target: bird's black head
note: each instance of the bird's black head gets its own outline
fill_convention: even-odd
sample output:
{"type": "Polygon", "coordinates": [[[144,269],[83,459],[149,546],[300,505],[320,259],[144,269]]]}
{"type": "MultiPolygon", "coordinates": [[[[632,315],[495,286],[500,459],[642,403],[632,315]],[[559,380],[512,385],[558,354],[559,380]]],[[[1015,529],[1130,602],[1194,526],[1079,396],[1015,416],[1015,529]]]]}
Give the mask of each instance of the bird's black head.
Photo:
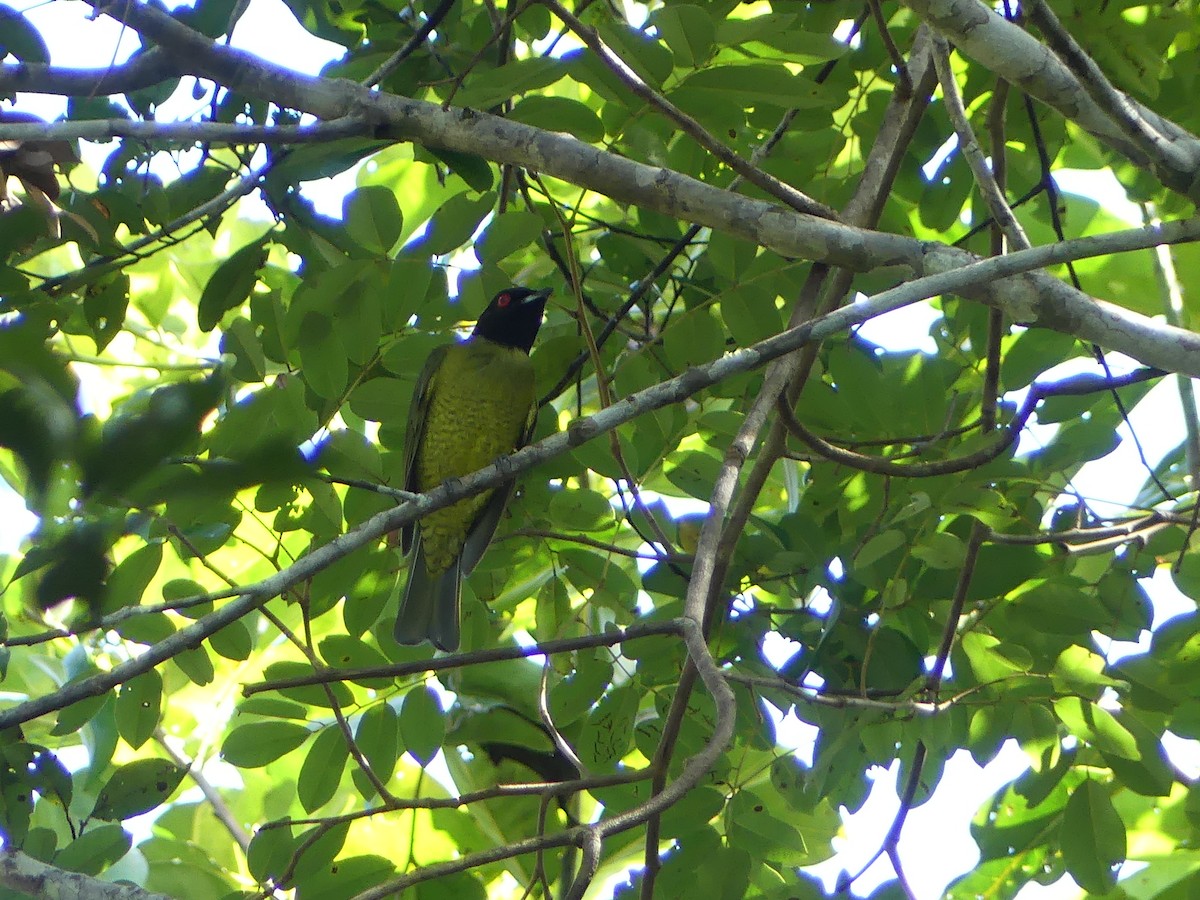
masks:
{"type": "Polygon", "coordinates": [[[473,337],[481,337],[496,343],[529,352],[533,344],[541,324],[547,300],[551,293],[550,289],[537,291],[515,286],[501,291],[492,300],[478,320],[473,332],[473,337]]]}

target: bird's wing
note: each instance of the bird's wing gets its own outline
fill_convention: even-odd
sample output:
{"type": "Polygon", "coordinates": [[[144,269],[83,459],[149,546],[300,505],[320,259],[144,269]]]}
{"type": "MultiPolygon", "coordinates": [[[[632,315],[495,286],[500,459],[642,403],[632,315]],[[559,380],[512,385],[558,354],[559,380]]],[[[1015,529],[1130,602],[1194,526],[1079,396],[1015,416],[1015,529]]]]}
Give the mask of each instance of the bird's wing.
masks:
{"type": "MultiPolygon", "coordinates": [[[[406,431],[404,467],[404,490],[416,493],[421,490],[417,482],[416,462],[419,448],[424,438],[424,430],[428,416],[430,396],[433,389],[434,376],[445,358],[450,345],[434,348],[430,354],[415,386],[410,406],[406,431]]],[[[407,555],[413,544],[416,522],[403,527],[401,535],[401,550],[407,555]]]]}
{"type": "Polygon", "coordinates": [[[514,482],[510,481],[497,487],[493,492],[487,504],[480,513],[467,536],[460,558],[464,576],[470,574],[484,554],[494,535],[505,508],[513,492],[514,482]]]}

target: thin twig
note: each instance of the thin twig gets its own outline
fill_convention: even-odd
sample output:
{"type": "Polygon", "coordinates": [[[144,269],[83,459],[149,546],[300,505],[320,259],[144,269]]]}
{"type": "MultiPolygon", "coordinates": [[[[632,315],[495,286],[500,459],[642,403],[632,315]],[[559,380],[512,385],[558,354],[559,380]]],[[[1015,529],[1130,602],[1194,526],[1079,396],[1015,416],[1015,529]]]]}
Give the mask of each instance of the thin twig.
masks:
{"type": "Polygon", "coordinates": [[[155,740],[169,757],[179,766],[186,769],[188,775],[201,791],[216,817],[222,824],[244,853],[248,852],[251,838],[216,788],[202,773],[194,760],[189,760],[174,749],[166,739],[166,735],[161,728],[156,728],[153,736],[155,740]]]}
{"type": "Polygon", "coordinates": [[[420,26],[407,42],[365,79],[361,83],[367,87],[375,87],[397,68],[421,45],[438,26],[453,7],[456,0],[441,0],[438,6],[428,14],[420,26]]]}

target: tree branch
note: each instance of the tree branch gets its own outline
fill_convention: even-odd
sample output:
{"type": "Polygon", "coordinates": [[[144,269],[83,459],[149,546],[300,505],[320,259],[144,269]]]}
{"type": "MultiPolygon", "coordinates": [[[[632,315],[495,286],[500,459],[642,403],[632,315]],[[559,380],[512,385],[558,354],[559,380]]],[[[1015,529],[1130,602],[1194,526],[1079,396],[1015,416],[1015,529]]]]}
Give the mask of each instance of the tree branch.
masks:
{"type": "MultiPolygon", "coordinates": [[[[386,881],[356,895],[355,900],[382,900],[416,884],[490,863],[569,844],[581,844],[585,852],[580,871],[568,894],[571,900],[581,898],[597,868],[600,848],[604,838],[633,828],[677,802],[706,776],[732,736],[734,723],[734,696],[723,675],[709,654],[700,628],[694,621],[686,618],[658,625],[681,635],[691,661],[697,668],[706,687],[712,694],[718,715],[713,734],[701,750],[688,761],[678,778],[661,792],[644,803],[590,826],[581,826],[551,835],[545,835],[514,842],[425,867],[415,872],[386,881]]],[[[462,654],[428,662],[426,666],[444,663],[440,668],[462,665],[462,654]]],[[[504,648],[521,652],[522,648],[504,648]]],[[[549,642],[557,645],[570,642],[549,642]]]]}
{"type": "MultiPolygon", "coordinates": [[[[944,293],[953,292],[1055,262],[1112,252],[1113,246],[1131,250],[1186,236],[1189,240],[1200,237],[1200,218],[1154,228],[1134,229],[1095,238],[1083,238],[989,259],[909,282],[729,354],[629,396],[592,416],[573,421],[565,429],[463,478],[450,480],[402,505],[380,513],[283,570],[250,587],[224,607],[188,625],[131,660],[0,712],[0,729],[18,724],[88,697],[97,696],[212,636],[216,631],[355,550],[464,497],[498,485],[533,467],[653,410],[680,401],[727,378],[757,368],[785,354],[887,312],[944,293]]],[[[1178,345],[1194,348],[1180,370],[1200,377],[1200,337],[1183,331],[1178,345]]],[[[686,614],[702,621],[704,612],[689,598],[686,614]]],[[[1106,310],[1096,309],[1092,317],[1104,325],[1106,310]]]]}
{"type": "Polygon", "coordinates": [[[1197,191],[1196,173],[1200,160],[1200,139],[1130,98],[1126,99],[1145,121],[1176,148],[1171,158],[1183,162],[1180,166],[1154,162],[1092,98],[1074,75],[1052,51],[1023,29],[978,0],[902,0],[914,12],[953,42],[959,50],[1000,76],[1062,114],[1140,167],[1150,167],[1166,187],[1190,197],[1197,191]]]}
{"type": "Polygon", "coordinates": [[[1139,105],[1112,85],[1095,62],[1063,27],[1044,0],[1026,0],[1023,4],[1027,18],[1041,30],[1048,44],[1078,79],[1083,88],[1095,103],[1107,113],[1122,130],[1157,166],[1182,171],[1195,168],[1197,162],[1195,154],[1184,147],[1171,141],[1148,120],[1139,105]]]}
{"type": "MultiPolygon", "coordinates": [[[[444,110],[435,104],[374,92],[348,80],[304,76],[209,40],[153,6],[121,3],[103,10],[180,55],[191,73],[213,79],[239,92],[329,119],[365,118],[378,125],[376,136],[407,140],[533,169],[627,202],[741,237],[784,255],[821,261],[858,272],[899,265],[917,276],[965,265],[977,257],[964,251],[938,244],[843,225],[737,195],[663,168],[643,165],[582,143],[571,136],[549,132],[468,109],[444,110]]],[[[1002,308],[1014,321],[1060,330],[1123,353],[1154,367],[1200,376],[1200,337],[1088,297],[1045,273],[965,287],[962,295],[1002,308]]],[[[971,0],[953,0],[953,7],[970,2],[977,15],[981,11],[1040,50],[1074,84],[1073,78],[1039,42],[971,0]]],[[[1169,237],[1171,225],[1163,225],[1162,243],[1196,239],[1197,234],[1184,224],[1185,235],[1169,237]]],[[[924,0],[909,0],[915,10],[928,14],[924,0]]],[[[1110,253],[1133,248],[1110,244],[1102,252],[1110,253]]],[[[0,139],[8,133],[0,125],[0,139]]]]}
{"type": "Polygon", "coordinates": [[[798,212],[834,219],[839,218],[833,210],[777,179],[741,157],[715,138],[698,122],[651,88],[621,59],[602,42],[595,30],[586,25],[568,11],[556,0],[542,0],[543,4],[562,20],[613,74],[639,98],[651,106],[693,139],[702,147],[742,177],[798,212]]]}
{"type": "Polygon", "coordinates": [[[60,67],[46,64],[30,63],[0,64],[0,94],[22,92],[90,97],[120,94],[152,86],[168,78],[184,75],[176,59],[159,47],[132,58],[122,65],[87,69],[60,67]]]}
{"type": "Polygon", "coordinates": [[[399,679],[422,673],[432,673],[488,663],[550,655],[600,647],[609,647],[628,641],[646,637],[681,633],[681,627],[676,619],[664,622],[643,624],[592,635],[559,639],[523,646],[505,646],[470,652],[449,654],[437,658],[359,668],[325,669],[289,678],[243,685],[243,695],[247,697],[273,690],[284,690],[339,682],[386,678],[399,679]]]}
{"type": "Polygon", "coordinates": [[[0,123],[0,134],[3,138],[17,141],[59,139],[65,134],[72,138],[101,142],[120,138],[159,143],[174,143],[182,145],[209,143],[234,145],[251,144],[296,144],[319,143],[349,137],[372,137],[378,125],[363,118],[348,116],[332,120],[303,125],[264,125],[195,121],[167,122],[122,119],[74,120],[52,123],[0,123]]]}
{"type": "Polygon", "coordinates": [[[84,898],[91,900],[171,900],[167,895],[148,891],[136,885],[110,883],[81,873],[65,871],[39,861],[17,850],[0,847],[0,885],[33,897],[53,899],[84,898]]]}

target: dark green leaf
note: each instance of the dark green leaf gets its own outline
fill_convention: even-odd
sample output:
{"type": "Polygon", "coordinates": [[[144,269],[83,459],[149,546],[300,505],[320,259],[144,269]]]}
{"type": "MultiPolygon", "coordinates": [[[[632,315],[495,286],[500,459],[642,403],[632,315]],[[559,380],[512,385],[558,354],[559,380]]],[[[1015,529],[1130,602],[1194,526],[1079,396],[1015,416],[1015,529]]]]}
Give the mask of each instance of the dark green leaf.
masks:
{"type": "Polygon", "coordinates": [[[424,247],[431,255],[441,255],[451,253],[469,240],[485,217],[492,210],[496,198],[490,191],[473,200],[465,193],[452,197],[440,207],[431,220],[424,247]]]}
{"type": "Polygon", "coordinates": [[[283,721],[277,722],[260,722],[241,725],[229,732],[222,745],[221,758],[232,765],[245,768],[262,767],[299,747],[310,735],[309,729],[303,725],[283,721]]]}
{"type": "Polygon", "coordinates": [[[385,254],[392,248],[401,234],[403,219],[399,205],[392,191],[382,186],[366,186],[355,189],[343,199],[343,217],[348,233],[360,247],[374,254],[385,254]]]}
{"type": "Polygon", "coordinates": [[[681,4],[664,8],[652,17],[652,21],[673,53],[677,64],[696,67],[706,62],[710,54],[715,35],[715,28],[712,17],[700,6],[681,4]]]}
{"type": "Polygon", "coordinates": [[[89,818],[123,820],[146,812],[164,803],[178,786],[187,772],[185,768],[165,759],[141,759],[119,767],[98,792],[96,802],[89,818]]]}
{"type": "Polygon", "coordinates": [[[595,531],[610,528],[613,524],[613,513],[611,505],[606,497],[598,492],[587,490],[563,490],[552,495],[547,514],[556,527],[564,531],[595,531]]]}
{"type": "Polygon", "coordinates": [[[115,707],[116,723],[122,738],[136,750],[151,737],[160,720],[163,685],[161,675],[152,669],[123,684],[118,694],[115,707]]]}
{"type": "Polygon", "coordinates": [[[328,726],[320,731],[312,743],[301,767],[296,784],[297,796],[306,812],[312,813],[330,800],[335,794],[348,758],[349,752],[345,736],[337,726],[328,726]]]}
{"type": "Polygon", "coordinates": [[[440,749],[444,740],[446,727],[445,717],[436,693],[429,686],[417,686],[406,694],[399,716],[399,727],[404,746],[408,753],[423,766],[428,765],[440,749]]]}
{"type": "Polygon", "coordinates": [[[98,874],[124,856],[129,851],[133,839],[120,825],[110,824],[90,828],[61,849],[54,856],[53,862],[56,867],[68,871],[94,875],[98,874]]]}
{"type": "Polygon", "coordinates": [[[370,707],[362,715],[355,730],[355,742],[376,776],[386,785],[395,769],[401,750],[399,742],[399,722],[397,714],[390,704],[383,702],[370,707]]]}
{"type": "Polygon", "coordinates": [[[611,772],[630,747],[634,722],[638,704],[638,694],[632,687],[626,686],[610,691],[591,712],[583,725],[577,749],[581,760],[590,772],[611,772]]]}
{"type": "Polygon", "coordinates": [[[197,323],[202,330],[211,331],[219,322],[226,312],[242,305],[249,297],[257,280],[259,271],[266,261],[267,253],[263,240],[258,240],[245,245],[221,263],[206,284],[197,309],[197,323]]]}
{"type": "Polygon", "coordinates": [[[476,109],[486,110],[518,94],[547,87],[567,74],[560,60],[547,56],[514,60],[499,68],[483,70],[474,77],[468,78],[463,89],[456,94],[453,101],[456,105],[476,109]]]}
{"type": "Polygon", "coordinates": [[[602,140],[604,133],[603,124],[593,110],[581,102],[563,97],[533,95],[524,98],[517,103],[509,114],[507,118],[554,132],[566,132],[587,143],[594,143],[602,140]]]}
{"type": "Polygon", "coordinates": [[[1069,872],[1079,885],[1087,891],[1099,894],[1107,893],[1115,883],[1117,867],[1126,860],[1126,829],[1112,802],[1108,791],[1095,780],[1087,778],[1073,792],[1064,812],[1060,834],[1063,857],[1069,872]]]}

